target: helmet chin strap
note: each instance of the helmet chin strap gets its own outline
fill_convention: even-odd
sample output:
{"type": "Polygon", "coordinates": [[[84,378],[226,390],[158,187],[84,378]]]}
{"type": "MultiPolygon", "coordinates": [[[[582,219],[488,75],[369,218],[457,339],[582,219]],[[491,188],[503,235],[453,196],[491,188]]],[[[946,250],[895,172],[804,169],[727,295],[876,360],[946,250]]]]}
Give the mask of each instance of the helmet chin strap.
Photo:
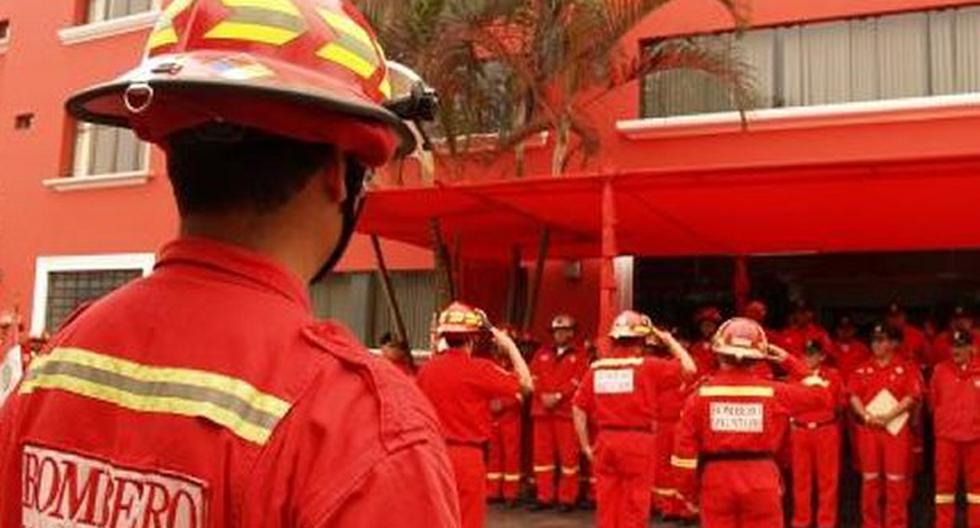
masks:
{"type": "Polygon", "coordinates": [[[346,158],[345,187],[347,194],[345,201],[340,205],[343,216],[343,225],[338,242],[332,254],[312,279],[311,284],[318,282],[326,276],[337,264],[343,256],[353,236],[357,222],[363,208],[364,198],[362,194],[364,188],[367,171],[366,167],[350,155],[346,158]]]}

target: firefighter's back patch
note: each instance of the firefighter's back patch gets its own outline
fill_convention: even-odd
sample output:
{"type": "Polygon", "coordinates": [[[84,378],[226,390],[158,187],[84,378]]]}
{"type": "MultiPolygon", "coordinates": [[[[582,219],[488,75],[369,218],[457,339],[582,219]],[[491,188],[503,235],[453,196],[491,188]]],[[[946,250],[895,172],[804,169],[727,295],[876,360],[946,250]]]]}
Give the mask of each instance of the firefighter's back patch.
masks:
{"type": "Polygon", "coordinates": [[[23,528],[47,528],[76,527],[80,528],[113,527],[205,528],[207,524],[207,488],[203,483],[180,475],[124,468],[109,462],[72,453],[25,444],[22,455],[22,496],[23,528]]]}

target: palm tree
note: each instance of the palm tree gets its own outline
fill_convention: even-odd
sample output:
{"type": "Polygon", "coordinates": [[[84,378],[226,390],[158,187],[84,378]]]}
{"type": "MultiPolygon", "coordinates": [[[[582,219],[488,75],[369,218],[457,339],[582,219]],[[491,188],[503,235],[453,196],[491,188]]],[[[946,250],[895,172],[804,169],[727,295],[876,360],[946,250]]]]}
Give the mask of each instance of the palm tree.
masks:
{"type": "MultiPolygon", "coordinates": [[[[640,21],[673,0],[360,0],[359,5],[374,24],[390,58],[411,66],[438,90],[444,103],[439,118],[439,129],[452,153],[467,152],[465,141],[475,132],[494,132],[499,135],[494,150],[497,154],[517,150],[520,176],[521,147],[528,139],[545,131],[554,134],[552,175],[560,175],[577,153],[585,160],[599,152],[599,135],[587,111],[598,99],[625,83],[659,72],[681,69],[706,72],[728,87],[734,107],[742,110],[752,104],[754,93],[747,66],[729,49],[703,45],[694,39],[660,40],[638,55],[624,48],[624,38],[640,21]]],[[[733,17],[738,28],[745,24],[744,12],[735,0],[717,0],[733,17]]]]}

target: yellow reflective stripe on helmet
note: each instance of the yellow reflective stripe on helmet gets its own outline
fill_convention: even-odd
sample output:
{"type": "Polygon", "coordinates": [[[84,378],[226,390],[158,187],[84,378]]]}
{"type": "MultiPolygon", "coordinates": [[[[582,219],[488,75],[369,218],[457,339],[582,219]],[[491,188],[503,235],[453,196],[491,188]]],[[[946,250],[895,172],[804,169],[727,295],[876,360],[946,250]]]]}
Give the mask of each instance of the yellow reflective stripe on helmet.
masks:
{"type": "Polygon", "coordinates": [[[967,500],[968,504],[980,504],[980,494],[971,493],[967,493],[967,500]]]}
{"type": "Polygon", "coordinates": [[[174,0],[162,13],[152,33],[148,42],[148,47],[150,51],[158,47],[176,43],[180,40],[173,26],[174,19],[190,6],[196,0],[174,0]]]}
{"type": "Polygon", "coordinates": [[[204,36],[208,39],[222,39],[239,40],[280,46],[296,38],[301,34],[294,31],[277,27],[248,23],[226,22],[219,23],[204,36]]]}
{"type": "Polygon", "coordinates": [[[679,468],[692,470],[697,469],[698,464],[698,460],[696,458],[692,459],[688,459],[679,457],[675,455],[671,457],[671,466],[679,468]]]}
{"type": "Polygon", "coordinates": [[[224,5],[231,8],[254,8],[278,12],[299,17],[303,15],[296,6],[289,0],[221,0],[224,5]]]}
{"type": "Polygon", "coordinates": [[[131,410],[205,418],[228,429],[237,436],[255,443],[264,444],[291,406],[288,402],[262,392],[242,380],[203,371],[149,366],[84,350],[72,348],[56,348],[49,354],[36,359],[31,366],[20,389],[21,393],[28,394],[40,389],[60,390],[114,404],[131,410]]]}
{"type": "Polygon", "coordinates": [[[376,49],[376,44],[368,32],[348,17],[327,9],[321,8],[317,10],[323,18],[335,31],[340,32],[360,42],[369,48],[376,49]]]}
{"type": "Polygon", "coordinates": [[[774,397],[774,390],[772,387],[758,386],[706,386],[699,389],[699,395],[705,397],[760,397],[769,398],[774,397]]]}
{"type": "Polygon", "coordinates": [[[608,358],[597,360],[591,364],[591,368],[611,368],[629,366],[638,366],[643,364],[644,360],[645,359],[637,357],[635,358],[608,358]]]}
{"type": "Polygon", "coordinates": [[[175,29],[171,26],[158,31],[153,32],[150,37],[148,43],[148,47],[150,50],[166,45],[177,43],[179,39],[175,29]]]}
{"type": "Polygon", "coordinates": [[[946,505],[955,503],[955,494],[949,494],[937,493],[935,496],[935,504],[940,505],[946,505]]]}

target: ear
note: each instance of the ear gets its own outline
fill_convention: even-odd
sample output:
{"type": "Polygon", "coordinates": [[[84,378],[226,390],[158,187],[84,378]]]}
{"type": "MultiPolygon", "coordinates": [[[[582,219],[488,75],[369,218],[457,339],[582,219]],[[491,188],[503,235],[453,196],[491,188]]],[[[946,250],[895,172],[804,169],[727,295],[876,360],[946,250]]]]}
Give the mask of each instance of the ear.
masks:
{"type": "Polygon", "coordinates": [[[331,201],[338,204],[344,202],[347,198],[346,177],[346,158],[338,153],[336,151],[331,158],[331,163],[318,172],[317,178],[321,180],[322,186],[331,201]]]}

